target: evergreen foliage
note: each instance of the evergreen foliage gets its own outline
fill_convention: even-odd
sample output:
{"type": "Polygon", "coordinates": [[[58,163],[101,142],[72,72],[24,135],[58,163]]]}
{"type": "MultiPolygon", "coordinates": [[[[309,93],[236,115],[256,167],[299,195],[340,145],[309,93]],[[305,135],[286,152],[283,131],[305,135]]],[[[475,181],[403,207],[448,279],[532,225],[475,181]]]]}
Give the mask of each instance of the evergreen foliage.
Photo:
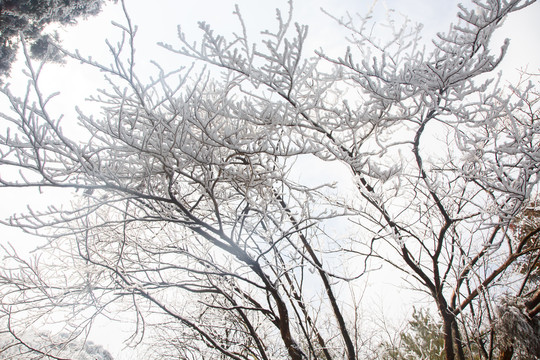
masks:
{"type": "Polygon", "coordinates": [[[419,310],[415,308],[413,312],[412,317],[408,324],[408,329],[400,334],[400,341],[397,346],[388,342],[382,343],[383,351],[382,360],[409,360],[418,359],[441,360],[445,359],[444,348],[444,336],[442,330],[442,324],[435,319],[428,311],[421,309],[419,310]]]}
{"type": "Polygon", "coordinates": [[[64,25],[76,23],[76,18],[99,14],[104,0],[0,0],[0,76],[8,73],[16,57],[20,36],[30,41],[30,49],[33,56],[42,59],[46,57],[50,60],[56,61],[60,60],[59,54],[54,52],[49,46],[50,35],[44,33],[45,26],[51,23],[59,23],[64,25]]]}
{"type": "Polygon", "coordinates": [[[0,358],[12,360],[37,360],[60,359],[49,355],[54,351],[62,351],[70,356],[70,359],[77,360],[114,360],[113,356],[103,347],[90,341],[83,342],[79,341],[75,341],[66,333],[62,333],[57,336],[42,332],[35,332],[30,329],[29,333],[23,339],[16,336],[8,331],[0,331],[0,358]]]}

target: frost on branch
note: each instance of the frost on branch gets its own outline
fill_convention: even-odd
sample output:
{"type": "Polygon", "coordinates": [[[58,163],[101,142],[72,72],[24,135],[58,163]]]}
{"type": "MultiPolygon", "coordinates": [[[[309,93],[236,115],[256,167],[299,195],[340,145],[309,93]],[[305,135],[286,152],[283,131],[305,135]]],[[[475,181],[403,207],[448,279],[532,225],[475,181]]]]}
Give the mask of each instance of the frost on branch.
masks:
{"type": "Polygon", "coordinates": [[[519,354],[520,359],[537,359],[540,352],[540,319],[536,316],[531,317],[528,313],[527,308],[523,300],[518,298],[505,297],[501,302],[497,310],[498,314],[498,318],[495,324],[499,329],[498,334],[499,341],[504,347],[508,348],[513,347],[515,354],[519,354]]]}
{"type": "Polygon", "coordinates": [[[464,359],[473,352],[488,353],[496,350],[490,339],[498,336],[490,314],[500,285],[519,293],[512,285],[521,281],[524,289],[534,286],[533,279],[511,269],[521,258],[534,259],[534,247],[516,246],[511,229],[517,216],[538,189],[538,96],[530,86],[507,89],[490,78],[509,45],[493,50],[488,42],[499,24],[508,15],[531,1],[477,1],[473,10],[461,6],[456,24],[424,48],[418,28],[393,23],[389,42],[375,39],[368,18],[334,18],[350,33],[350,47],[339,57],[306,49],[307,27],[293,23],[292,10],[276,13],[276,28],[262,32],[260,42],[252,44],[239,9],[235,10],[239,28],[230,38],[217,33],[208,23],[200,23],[201,40],[193,41],[179,28],[179,43],[162,46],[194,65],[167,73],[157,64],[158,73],[147,82],[139,78],[135,64],[135,28],[127,16],[126,25],[116,24],[123,37],[117,44],[107,43],[113,58],[107,66],[75,52],[62,50],[66,55],[104,74],[108,84],[90,99],[101,110],[91,114],[79,108],[77,134],[64,129],[65,119],[49,112],[49,103],[57,100],[40,91],[42,67],[28,61],[29,85],[25,94],[15,96],[9,86],[1,89],[9,108],[1,114],[6,130],[0,138],[0,164],[3,168],[0,181],[3,187],[71,188],[78,191],[69,207],[53,207],[9,219],[10,224],[50,238],[33,262],[9,255],[19,265],[4,272],[2,287],[12,295],[2,300],[18,308],[12,317],[20,328],[30,319],[72,308],[78,310],[72,320],[86,330],[94,315],[119,309],[134,321],[131,345],[159,338],[154,358],[160,358],[160,350],[178,353],[185,358],[279,359],[336,358],[355,359],[370,349],[362,348],[361,303],[353,302],[366,273],[384,265],[396,270],[412,287],[426,294],[440,314],[447,359],[464,359]],[[336,162],[344,169],[334,187],[324,184],[310,186],[296,181],[294,171],[315,157],[318,163],[336,162]]]}

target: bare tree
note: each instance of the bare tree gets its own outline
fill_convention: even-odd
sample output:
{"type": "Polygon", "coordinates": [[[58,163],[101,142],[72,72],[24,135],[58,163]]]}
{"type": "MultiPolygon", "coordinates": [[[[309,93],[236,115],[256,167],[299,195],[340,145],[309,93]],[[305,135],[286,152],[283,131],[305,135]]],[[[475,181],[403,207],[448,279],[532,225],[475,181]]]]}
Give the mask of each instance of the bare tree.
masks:
{"type": "Polygon", "coordinates": [[[249,43],[240,10],[236,10],[241,30],[231,41],[201,22],[202,40],[195,43],[179,30],[180,45],[162,45],[173,52],[197,61],[191,69],[180,69],[145,83],[137,75],[135,64],[135,30],[127,15],[125,25],[118,25],[124,39],[111,49],[113,64],[104,66],[77,53],[62,52],[107,74],[109,85],[94,99],[101,107],[101,115],[79,112],[80,132],[62,131],[62,121],[47,110],[52,98],[40,92],[41,65],[33,65],[28,56],[29,88],[21,98],[4,86],[2,93],[12,108],[1,113],[6,130],[0,139],[0,165],[6,169],[0,180],[3,187],[67,188],[80,190],[70,209],[56,208],[11,218],[10,224],[49,237],[44,256],[28,262],[9,249],[1,278],[3,303],[13,333],[30,320],[42,324],[71,312],[68,323],[72,333],[83,333],[99,313],[132,314],[136,324],[133,341],[141,341],[149,329],[166,343],[159,348],[177,358],[290,359],[355,359],[362,355],[362,336],[356,324],[358,304],[349,304],[336,285],[355,284],[369,268],[370,261],[383,260],[406,274],[408,281],[429,294],[442,317],[446,359],[465,359],[468,344],[477,342],[486,358],[492,358],[497,346],[480,333],[483,323],[492,320],[493,301],[517,274],[510,266],[531,251],[530,242],[512,242],[511,223],[537,189],[539,167],[537,110],[528,88],[509,91],[484,75],[496,69],[509,43],[493,56],[488,40],[507,15],[530,5],[534,0],[477,0],[473,9],[460,7],[457,24],[434,40],[431,52],[421,50],[419,30],[394,26],[390,42],[380,42],[368,33],[370,18],[334,18],[351,33],[352,47],[337,59],[323,52],[304,55],[308,27],[292,23],[292,2],[288,13],[277,12],[277,30],[264,32],[262,46],[249,43]],[[288,172],[306,155],[345,164],[358,189],[335,198],[326,187],[311,188],[295,182],[288,172]],[[335,238],[324,227],[337,223],[355,227],[355,237],[335,238]]]}

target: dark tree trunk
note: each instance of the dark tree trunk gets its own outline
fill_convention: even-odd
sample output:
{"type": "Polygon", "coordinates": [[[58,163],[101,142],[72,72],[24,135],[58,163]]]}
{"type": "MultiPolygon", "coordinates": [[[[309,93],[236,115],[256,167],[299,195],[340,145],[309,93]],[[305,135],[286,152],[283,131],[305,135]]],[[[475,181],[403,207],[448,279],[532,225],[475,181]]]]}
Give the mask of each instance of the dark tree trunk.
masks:
{"type": "Polygon", "coordinates": [[[513,356],[514,350],[512,346],[508,346],[510,347],[505,347],[501,352],[498,360],[511,360],[513,356]]]}
{"type": "Polygon", "coordinates": [[[452,324],[453,320],[450,314],[447,313],[443,315],[444,335],[444,347],[446,358],[446,360],[455,360],[454,343],[453,339],[452,324]]]}

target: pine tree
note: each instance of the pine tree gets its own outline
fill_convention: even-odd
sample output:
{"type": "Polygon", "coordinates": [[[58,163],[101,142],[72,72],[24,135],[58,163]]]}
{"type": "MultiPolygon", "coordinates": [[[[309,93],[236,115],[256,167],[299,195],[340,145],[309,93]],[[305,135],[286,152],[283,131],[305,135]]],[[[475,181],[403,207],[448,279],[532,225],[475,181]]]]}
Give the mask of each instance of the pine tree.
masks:
{"type": "Polygon", "coordinates": [[[59,54],[54,52],[49,45],[50,35],[44,33],[46,25],[51,23],[74,24],[77,18],[98,14],[101,10],[104,0],[0,0],[0,75],[7,75],[16,57],[20,36],[29,41],[32,55],[37,58],[47,58],[54,61],[60,61],[59,54]]]}
{"type": "Polygon", "coordinates": [[[412,319],[408,323],[408,330],[400,333],[400,343],[396,346],[395,344],[387,343],[382,343],[383,351],[382,358],[388,360],[407,360],[418,359],[441,360],[445,359],[444,348],[444,335],[442,332],[442,324],[436,321],[429,312],[422,309],[419,310],[415,308],[412,315],[412,319]]]}

